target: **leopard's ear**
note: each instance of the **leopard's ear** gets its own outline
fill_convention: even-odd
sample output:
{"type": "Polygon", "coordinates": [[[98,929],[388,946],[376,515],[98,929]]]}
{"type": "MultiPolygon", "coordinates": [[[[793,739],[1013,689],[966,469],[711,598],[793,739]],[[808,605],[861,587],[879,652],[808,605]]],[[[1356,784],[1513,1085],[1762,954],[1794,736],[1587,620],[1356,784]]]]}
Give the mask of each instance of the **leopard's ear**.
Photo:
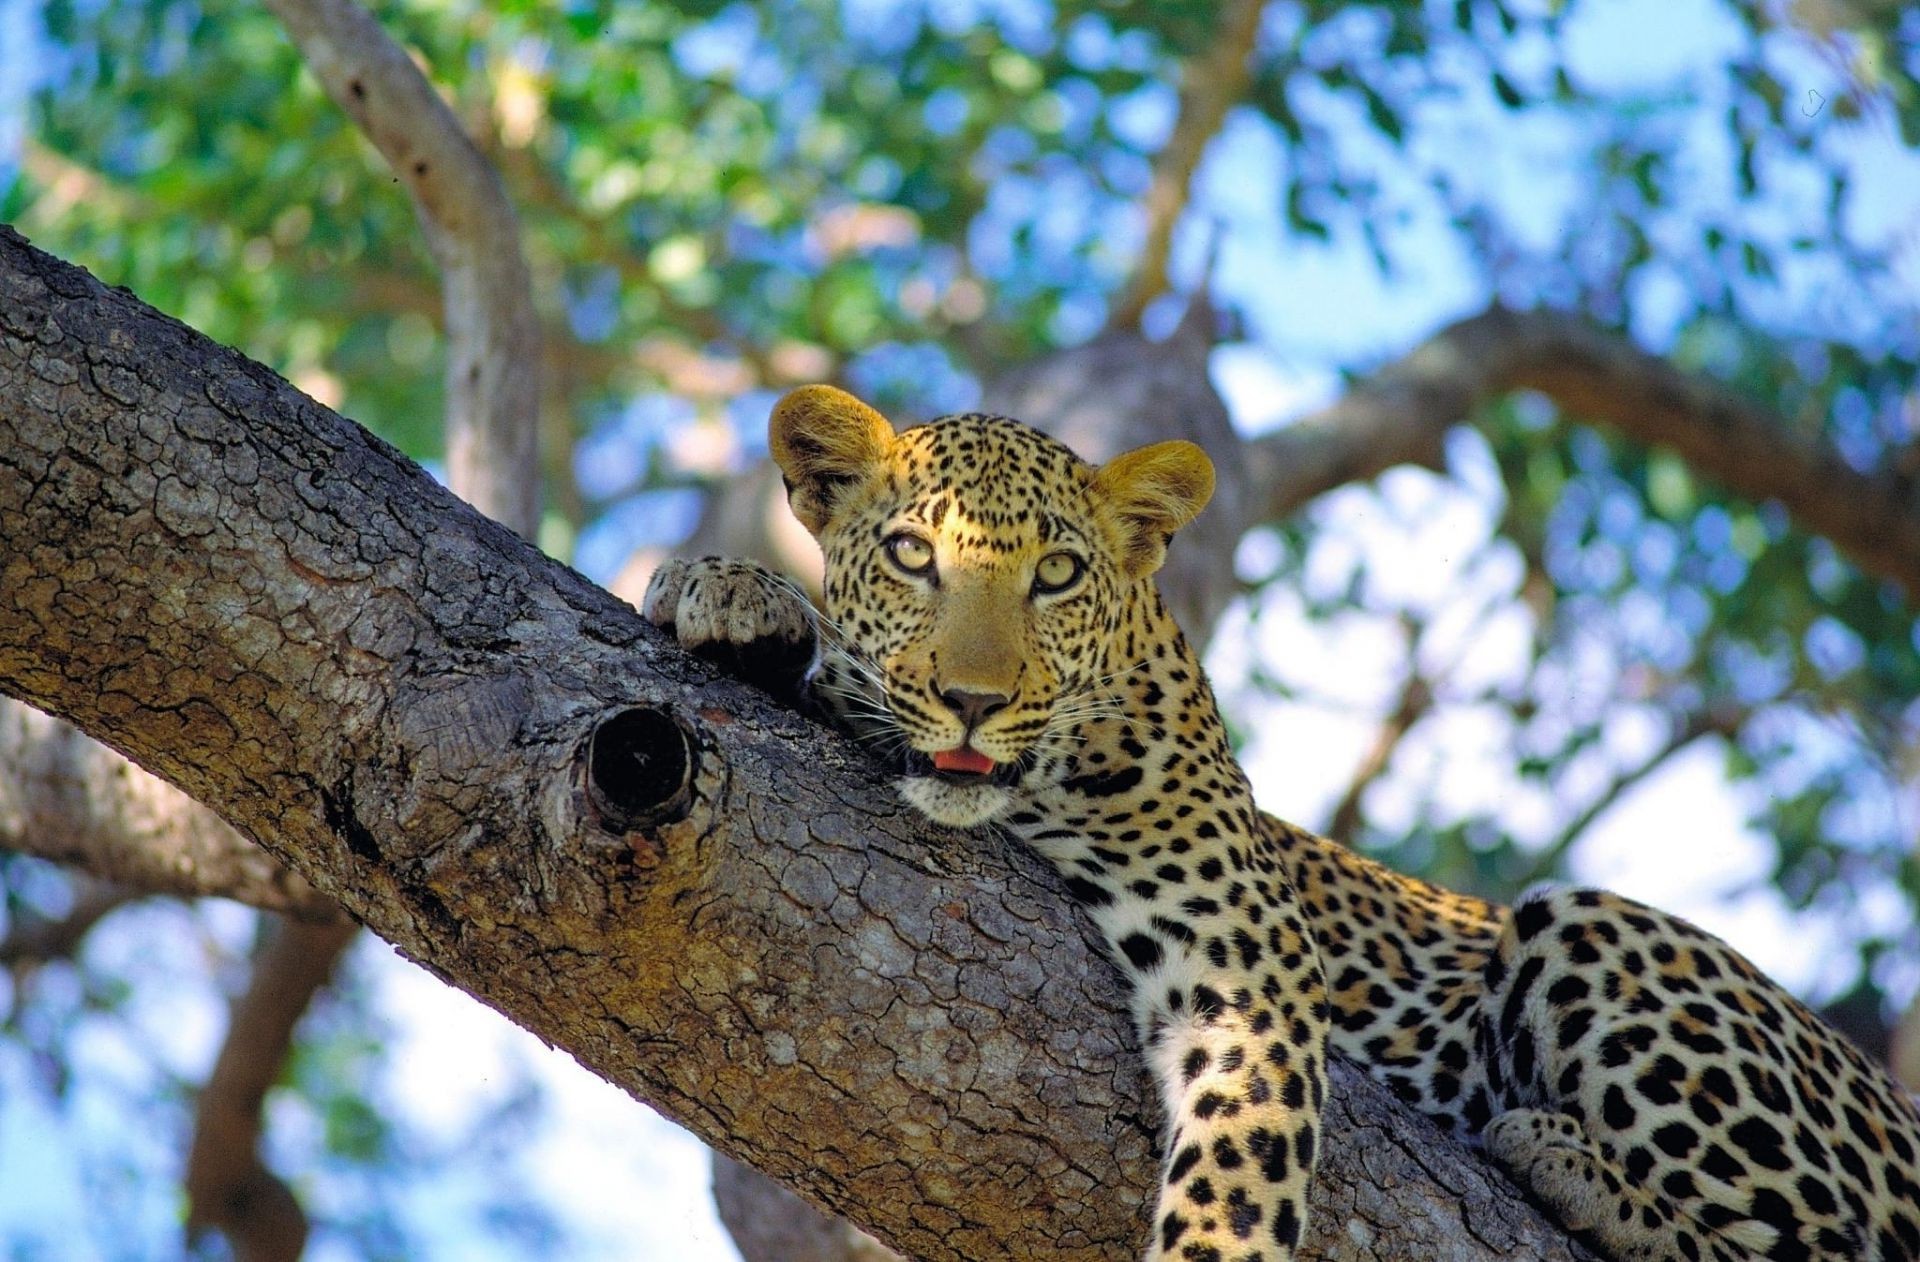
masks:
{"type": "Polygon", "coordinates": [[[769,422],[770,450],[784,477],[792,509],[799,520],[818,536],[832,514],[839,491],[879,468],[895,440],[892,426],[879,412],[846,392],[828,385],[810,385],[791,390],[776,404],[769,422]]]}
{"type": "Polygon", "coordinates": [[[1204,508],[1214,491],[1215,475],[1211,461],[1200,447],[1188,441],[1167,441],[1124,453],[1099,468],[1092,477],[1094,496],[1115,519],[1121,536],[1123,563],[1128,573],[1138,579],[1159,569],[1172,534],[1193,519],[1204,508]]]}

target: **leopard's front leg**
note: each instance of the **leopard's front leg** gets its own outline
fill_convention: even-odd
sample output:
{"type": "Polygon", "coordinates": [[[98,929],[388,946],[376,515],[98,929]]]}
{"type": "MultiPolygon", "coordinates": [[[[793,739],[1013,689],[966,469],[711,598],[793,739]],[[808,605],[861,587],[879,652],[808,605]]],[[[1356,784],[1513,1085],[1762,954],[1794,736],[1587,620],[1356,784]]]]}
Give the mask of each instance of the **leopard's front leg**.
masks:
{"type": "Polygon", "coordinates": [[[653,573],[641,607],[646,619],[673,632],[682,647],[780,699],[792,703],[874,750],[897,749],[898,739],[884,713],[885,685],[876,668],[821,614],[793,581],[747,559],[705,557],[668,559],[653,573]]]}
{"type": "Polygon", "coordinates": [[[1315,949],[1283,879],[1226,883],[1217,896],[1193,893],[1159,910],[1128,902],[1094,913],[1135,985],[1135,1004],[1150,1066],[1167,1116],[1167,1140],[1149,1262],[1263,1262],[1292,1258],[1307,1226],[1309,1188],[1318,1157],[1328,1021],[1325,985],[1315,949]]]}

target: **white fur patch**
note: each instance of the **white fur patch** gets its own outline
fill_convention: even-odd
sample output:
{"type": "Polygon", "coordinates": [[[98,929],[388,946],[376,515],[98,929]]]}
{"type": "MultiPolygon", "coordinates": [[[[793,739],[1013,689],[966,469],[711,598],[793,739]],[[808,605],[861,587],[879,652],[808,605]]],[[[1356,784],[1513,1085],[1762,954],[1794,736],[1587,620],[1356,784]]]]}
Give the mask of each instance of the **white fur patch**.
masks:
{"type": "Polygon", "coordinates": [[[1004,813],[1012,803],[1011,794],[1004,788],[992,784],[959,785],[924,775],[897,779],[896,785],[904,800],[921,813],[936,822],[957,827],[972,827],[989,822],[1004,813]]]}

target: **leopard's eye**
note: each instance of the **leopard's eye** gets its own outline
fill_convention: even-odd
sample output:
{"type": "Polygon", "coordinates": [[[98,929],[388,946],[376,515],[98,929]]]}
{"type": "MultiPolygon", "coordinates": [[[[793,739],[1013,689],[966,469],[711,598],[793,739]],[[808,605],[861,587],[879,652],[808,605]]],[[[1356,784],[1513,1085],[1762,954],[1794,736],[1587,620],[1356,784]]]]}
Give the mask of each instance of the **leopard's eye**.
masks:
{"type": "Polygon", "coordinates": [[[934,562],[934,552],[931,544],[918,536],[900,531],[888,537],[884,545],[889,557],[898,568],[907,573],[915,575],[926,575],[932,570],[934,562]]]}
{"type": "Polygon", "coordinates": [[[1077,555],[1067,552],[1055,552],[1043,557],[1036,567],[1033,589],[1036,593],[1047,594],[1059,593],[1073,586],[1084,574],[1085,564],[1077,555]]]}

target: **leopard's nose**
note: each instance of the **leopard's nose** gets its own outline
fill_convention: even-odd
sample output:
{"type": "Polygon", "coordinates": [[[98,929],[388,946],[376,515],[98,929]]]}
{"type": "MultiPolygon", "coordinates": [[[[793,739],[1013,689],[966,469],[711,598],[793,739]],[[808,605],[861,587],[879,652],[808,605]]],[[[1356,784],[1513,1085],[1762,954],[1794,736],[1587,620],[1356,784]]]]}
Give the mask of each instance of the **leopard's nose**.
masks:
{"type": "Polygon", "coordinates": [[[1011,701],[1006,694],[977,692],[958,688],[941,690],[939,697],[965,724],[969,730],[976,728],[991,715],[1005,708],[1011,701]]]}

